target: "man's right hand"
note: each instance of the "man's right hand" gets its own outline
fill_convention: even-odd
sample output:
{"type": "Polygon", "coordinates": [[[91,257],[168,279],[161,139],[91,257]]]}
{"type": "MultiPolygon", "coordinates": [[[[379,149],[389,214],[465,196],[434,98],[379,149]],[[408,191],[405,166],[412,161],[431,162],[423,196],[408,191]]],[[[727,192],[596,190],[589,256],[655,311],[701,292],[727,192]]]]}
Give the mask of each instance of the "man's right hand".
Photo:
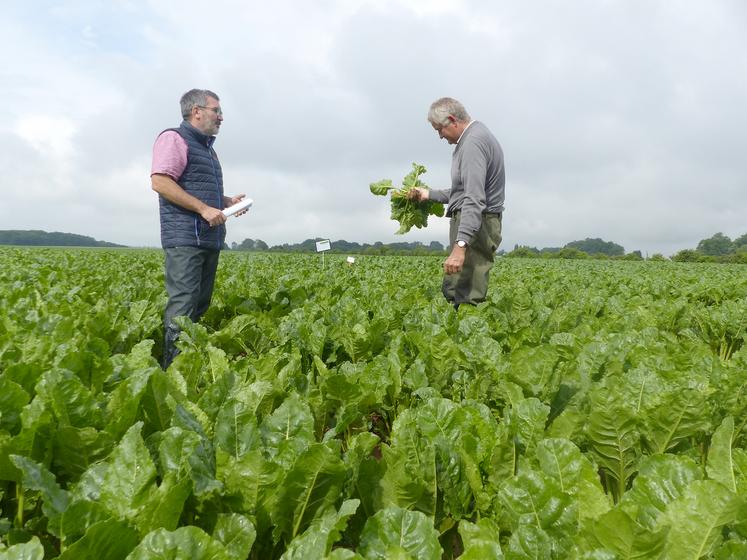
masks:
{"type": "Polygon", "coordinates": [[[429,193],[428,189],[416,187],[409,190],[407,194],[407,198],[419,202],[425,201],[429,199],[429,193]]]}
{"type": "Polygon", "coordinates": [[[205,206],[205,208],[200,211],[200,215],[207,221],[211,228],[221,224],[225,223],[227,219],[221,210],[209,206],[205,206]]]}

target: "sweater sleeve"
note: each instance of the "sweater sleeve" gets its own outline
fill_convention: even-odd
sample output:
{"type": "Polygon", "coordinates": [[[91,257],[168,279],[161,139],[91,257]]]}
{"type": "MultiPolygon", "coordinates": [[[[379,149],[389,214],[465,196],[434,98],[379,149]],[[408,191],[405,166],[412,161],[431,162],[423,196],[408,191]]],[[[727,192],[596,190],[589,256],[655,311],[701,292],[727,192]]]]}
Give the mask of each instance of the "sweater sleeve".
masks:
{"type": "Polygon", "coordinates": [[[439,203],[448,204],[451,192],[451,189],[429,189],[429,199],[439,203]]]}
{"type": "Polygon", "coordinates": [[[461,216],[458,231],[457,239],[465,240],[469,243],[480,228],[482,223],[482,215],[486,208],[486,197],[485,184],[487,169],[487,154],[483,146],[476,142],[472,142],[464,146],[460,170],[461,177],[464,188],[464,197],[461,209],[461,216]]]}

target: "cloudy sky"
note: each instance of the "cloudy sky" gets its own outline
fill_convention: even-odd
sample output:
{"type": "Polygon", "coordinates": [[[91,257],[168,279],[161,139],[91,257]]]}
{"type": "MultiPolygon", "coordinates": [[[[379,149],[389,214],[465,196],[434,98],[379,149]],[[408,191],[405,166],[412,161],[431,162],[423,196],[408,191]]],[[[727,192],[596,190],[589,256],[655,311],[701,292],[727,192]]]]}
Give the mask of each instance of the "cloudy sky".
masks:
{"type": "Polygon", "coordinates": [[[191,0],[38,0],[6,3],[0,23],[0,37],[5,55],[0,70],[2,82],[0,229],[36,229],[71,232],[132,246],[158,246],[157,196],[149,187],[151,148],[157,132],[180,123],[179,96],[192,87],[209,88],[219,93],[226,117],[216,145],[224,169],[226,193],[247,193],[256,203],[248,215],[229,220],[228,242],[261,238],[271,245],[317,237],[363,242],[447,241],[447,219],[432,218],[430,227],[395,237],[387,200],[370,194],[368,184],[386,177],[399,182],[415,161],[428,167],[424,180],[430,187],[447,187],[451,149],[426,122],[427,107],[439,96],[454,96],[493,131],[505,151],[507,176],[503,248],[559,246],[576,239],[600,237],[633,250],[670,255],[720,231],[733,238],[747,232],[747,4],[739,0],[498,0],[299,0],[195,2],[191,0]]]}

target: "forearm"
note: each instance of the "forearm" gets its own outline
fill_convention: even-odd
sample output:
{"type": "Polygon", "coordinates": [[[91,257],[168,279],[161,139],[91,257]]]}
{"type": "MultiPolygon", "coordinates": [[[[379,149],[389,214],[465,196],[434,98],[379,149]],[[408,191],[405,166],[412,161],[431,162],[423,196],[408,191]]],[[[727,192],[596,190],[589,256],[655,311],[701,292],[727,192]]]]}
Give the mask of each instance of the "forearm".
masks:
{"type": "Polygon", "coordinates": [[[171,177],[161,174],[153,174],[151,177],[152,185],[152,189],[167,200],[172,203],[201,215],[209,207],[203,202],[188,193],[177,184],[171,177]]]}
{"type": "Polygon", "coordinates": [[[450,195],[451,193],[451,189],[429,189],[429,200],[445,204],[448,204],[450,195]]]}

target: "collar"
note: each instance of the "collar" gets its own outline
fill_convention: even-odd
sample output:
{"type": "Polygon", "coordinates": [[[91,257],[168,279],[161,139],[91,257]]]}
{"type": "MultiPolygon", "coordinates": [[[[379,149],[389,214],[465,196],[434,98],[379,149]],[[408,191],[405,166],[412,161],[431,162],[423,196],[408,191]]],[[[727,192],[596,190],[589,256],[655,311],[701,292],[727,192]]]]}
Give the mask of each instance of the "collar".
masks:
{"type": "Polygon", "coordinates": [[[181,126],[190,133],[201,143],[207,146],[207,147],[211,147],[216,138],[215,136],[207,135],[198,129],[186,120],[182,120],[181,126]]]}
{"type": "Polygon", "coordinates": [[[464,135],[468,129],[475,121],[476,120],[471,120],[465,128],[459,138],[456,143],[458,145],[464,135]]]}

